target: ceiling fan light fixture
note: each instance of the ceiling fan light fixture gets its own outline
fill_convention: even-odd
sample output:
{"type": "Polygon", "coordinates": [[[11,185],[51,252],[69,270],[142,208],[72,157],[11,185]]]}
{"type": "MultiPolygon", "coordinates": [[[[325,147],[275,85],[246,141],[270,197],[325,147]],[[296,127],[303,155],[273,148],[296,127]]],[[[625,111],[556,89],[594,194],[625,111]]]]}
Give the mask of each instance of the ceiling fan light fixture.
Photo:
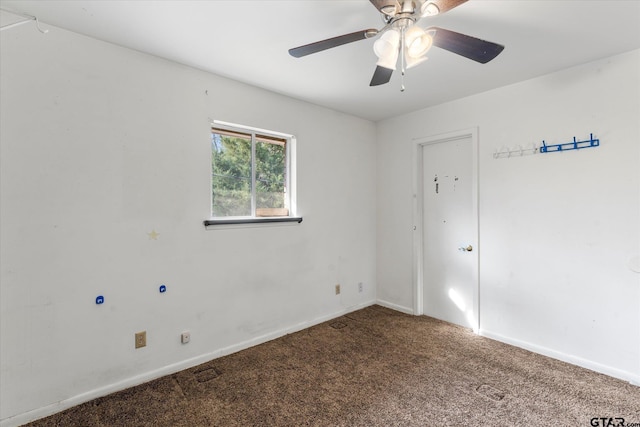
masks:
{"type": "Polygon", "coordinates": [[[437,15],[441,12],[439,8],[436,4],[431,1],[426,1],[421,7],[421,11],[422,17],[433,16],[437,15]]]}
{"type": "Polygon", "coordinates": [[[405,34],[405,42],[407,49],[407,54],[409,57],[416,58],[422,57],[431,48],[433,41],[432,36],[419,27],[414,25],[407,30],[405,34]]]}
{"type": "Polygon", "coordinates": [[[390,69],[395,70],[399,51],[400,36],[399,32],[393,29],[390,29],[383,34],[374,44],[373,48],[376,55],[379,59],[376,65],[390,69]]]}

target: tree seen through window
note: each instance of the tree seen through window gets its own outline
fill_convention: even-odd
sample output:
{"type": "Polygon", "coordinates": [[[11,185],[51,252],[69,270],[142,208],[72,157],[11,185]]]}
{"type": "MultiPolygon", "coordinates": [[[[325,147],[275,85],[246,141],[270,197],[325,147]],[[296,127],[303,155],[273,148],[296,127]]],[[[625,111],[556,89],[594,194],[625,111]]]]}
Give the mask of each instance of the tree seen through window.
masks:
{"type": "Polygon", "coordinates": [[[212,217],[240,216],[288,216],[286,187],[287,179],[287,160],[286,139],[247,133],[235,132],[219,129],[213,129],[211,138],[212,158],[212,217]]]}

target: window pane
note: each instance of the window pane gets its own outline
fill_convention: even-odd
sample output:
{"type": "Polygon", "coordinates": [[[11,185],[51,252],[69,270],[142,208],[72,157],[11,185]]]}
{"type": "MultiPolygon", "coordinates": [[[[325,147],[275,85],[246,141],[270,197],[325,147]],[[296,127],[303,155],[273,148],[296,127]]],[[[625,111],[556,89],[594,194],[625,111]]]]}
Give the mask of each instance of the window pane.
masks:
{"type": "Polygon", "coordinates": [[[212,216],[251,216],[251,136],[238,133],[232,136],[212,132],[212,216]]]}
{"type": "Polygon", "coordinates": [[[285,203],[286,183],[286,140],[277,139],[258,136],[256,143],[256,216],[288,216],[288,207],[285,203]]]}

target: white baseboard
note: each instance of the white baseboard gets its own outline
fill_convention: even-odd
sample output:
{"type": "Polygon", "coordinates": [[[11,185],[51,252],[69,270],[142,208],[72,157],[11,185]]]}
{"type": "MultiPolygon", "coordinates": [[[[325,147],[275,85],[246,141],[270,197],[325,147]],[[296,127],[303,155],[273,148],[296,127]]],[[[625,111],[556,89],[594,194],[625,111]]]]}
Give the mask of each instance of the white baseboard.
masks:
{"type": "Polygon", "coordinates": [[[380,305],[387,308],[401,312],[407,314],[414,315],[414,310],[411,308],[406,307],[386,301],[377,299],[376,304],[380,305]]]}
{"type": "Polygon", "coordinates": [[[266,334],[189,359],[151,371],[102,387],[72,397],[47,406],[0,420],[0,427],[17,427],[35,420],[46,417],[94,399],[116,392],[184,370],[223,356],[231,354],[316,325],[375,304],[375,299],[354,306],[348,307],[330,314],[318,317],[309,321],[304,321],[282,329],[266,334]]]}
{"type": "Polygon", "coordinates": [[[576,356],[564,353],[551,349],[524,341],[518,340],[485,330],[480,330],[480,335],[488,338],[521,348],[555,359],[578,366],[622,380],[627,381],[632,384],[636,385],[640,385],[640,376],[631,372],[625,371],[595,362],[576,356]]]}

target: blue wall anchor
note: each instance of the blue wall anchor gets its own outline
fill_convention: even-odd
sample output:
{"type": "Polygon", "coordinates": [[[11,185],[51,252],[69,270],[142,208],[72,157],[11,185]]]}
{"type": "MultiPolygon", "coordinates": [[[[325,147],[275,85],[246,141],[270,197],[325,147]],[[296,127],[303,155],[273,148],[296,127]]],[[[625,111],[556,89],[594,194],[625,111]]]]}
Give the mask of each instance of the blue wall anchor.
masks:
{"type": "Polygon", "coordinates": [[[165,285],[164,284],[159,287],[159,292],[162,293],[166,292],[167,289],[165,285]]]}
{"type": "Polygon", "coordinates": [[[104,296],[100,295],[96,297],[95,302],[98,306],[99,305],[104,303],[104,296]]]}

